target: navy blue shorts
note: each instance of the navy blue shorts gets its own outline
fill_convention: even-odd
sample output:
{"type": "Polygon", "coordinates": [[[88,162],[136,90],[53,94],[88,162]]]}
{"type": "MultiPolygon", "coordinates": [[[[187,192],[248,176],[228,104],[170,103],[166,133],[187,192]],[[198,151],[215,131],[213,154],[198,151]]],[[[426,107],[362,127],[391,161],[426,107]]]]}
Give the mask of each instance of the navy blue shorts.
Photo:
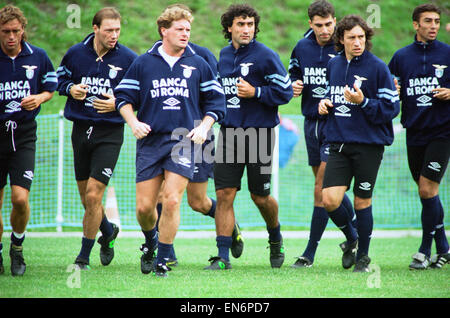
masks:
{"type": "Polygon", "coordinates": [[[74,165],[75,177],[77,181],[87,180],[91,177],[106,185],[108,185],[112,176],[120,154],[121,147],[123,143],[124,133],[124,125],[97,125],[80,122],[74,122],[71,136],[74,158],[74,165]]]}
{"type": "Polygon", "coordinates": [[[421,175],[439,184],[444,175],[449,162],[450,152],[450,139],[438,139],[430,142],[426,145],[422,146],[407,146],[408,165],[412,176],[415,181],[418,181],[421,175]]]}
{"type": "Polygon", "coordinates": [[[319,166],[321,162],[327,162],[329,153],[329,144],[325,142],[325,131],[324,127],[326,122],[325,120],[315,119],[304,119],[304,132],[307,151],[308,157],[308,164],[311,166],[319,166]]]}
{"type": "Polygon", "coordinates": [[[352,179],[354,178],[353,194],[361,198],[371,198],[374,189],[379,168],[383,157],[384,149],[384,145],[356,144],[333,144],[330,145],[330,157],[325,169],[323,184],[323,189],[336,186],[345,186],[350,187],[352,179]]]}
{"type": "Polygon", "coordinates": [[[197,148],[192,141],[184,136],[181,140],[172,139],[172,134],[151,134],[144,138],[137,141],[136,162],[136,183],[152,179],[157,176],[163,174],[165,170],[175,173],[190,179],[193,177],[195,168],[194,161],[194,155],[197,148]]]}
{"type": "Polygon", "coordinates": [[[190,181],[196,183],[202,183],[208,181],[208,179],[214,177],[214,159],[215,151],[214,138],[214,134],[212,134],[212,139],[208,139],[202,146],[202,157],[201,162],[195,161],[195,165],[194,174],[190,181]]]}
{"type": "Polygon", "coordinates": [[[0,189],[3,189],[7,182],[8,174],[10,178],[10,185],[18,185],[30,191],[34,176],[37,133],[37,124],[35,120],[25,122],[18,122],[12,121],[4,122],[0,122],[0,189]]]}

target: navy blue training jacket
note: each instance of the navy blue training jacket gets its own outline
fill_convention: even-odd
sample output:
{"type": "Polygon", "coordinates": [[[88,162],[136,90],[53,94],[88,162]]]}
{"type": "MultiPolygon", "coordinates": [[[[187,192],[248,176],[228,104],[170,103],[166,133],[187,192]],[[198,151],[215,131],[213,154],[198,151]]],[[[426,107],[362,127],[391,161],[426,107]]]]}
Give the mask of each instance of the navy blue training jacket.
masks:
{"type": "Polygon", "coordinates": [[[450,100],[445,101],[435,98],[432,90],[439,87],[450,88],[450,45],[436,40],[428,43],[424,43],[416,40],[411,44],[398,50],[392,58],[389,64],[390,71],[398,80],[401,87],[400,95],[402,107],[401,120],[402,125],[407,129],[407,144],[419,146],[427,143],[428,139],[441,138],[450,138],[450,100]]]}
{"type": "Polygon", "coordinates": [[[132,62],[137,58],[137,54],[128,48],[118,43],[107,53],[100,60],[93,47],[94,33],[90,33],[83,41],[71,47],[64,56],[60,65],[57,71],[58,79],[58,90],[60,95],[67,96],[67,99],[64,111],[64,116],[71,121],[99,124],[124,124],[122,116],[116,111],[107,113],[98,113],[91,103],[97,98],[106,99],[102,94],[103,92],[114,96],[113,91],[125,74],[132,62]],[[87,97],[82,101],[77,100],[72,97],[69,92],[72,85],[81,83],[89,85],[87,97]]]}
{"type": "Polygon", "coordinates": [[[41,48],[32,45],[22,40],[21,45],[22,49],[18,56],[13,59],[6,55],[0,48],[0,122],[5,122],[10,120],[18,122],[26,122],[34,119],[40,111],[40,106],[31,112],[21,108],[21,103],[22,99],[30,95],[40,94],[45,91],[54,92],[57,86],[57,80],[56,73],[50,60],[45,51],[41,48]]]}
{"type": "Polygon", "coordinates": [[[347,61],[345,54],[339,54],[328,62],[327,75],[329,84],[327,96],[334,106],[329,111],[326,127],[326,138],[329,143],[354,143],[384,145],[391,145],[394,139],[392,120],[398,115],[400,109],[399,98],[387,65],[380,59],[367,50],[360,56],[354,57],[351,61],[347,61]],[[344,97],[344,88],[347,84],[352,91],[355,83],[359,86],[365,96],[363,102],[359,105],[348,102],[344,97]]]}
{"type": "Polygon", "coordinates": [[[289,70],[291,81],[302,80],[304,87],[301,96],[301,106],[302,114],[308,119],[323,119],[324,116],[319,115],[318,110],[318,104],[325,96],[327,84],[326,71],[328,61],[337,55],[334,46],[333,40],[323,46],[319,45],[312,29],[309,29],[305,34],[304,38],[298,41],[291,54],[289,70]]]}
{"type": "Polygon", "coordinates": [[[221,50],[219,60],[218,68],[221,81],[226,95],[227,115],[221,124],[223,127],[244,128],[252,127],[261,128],[271,128],[279,124],[278,111],[278,106],[288,103],[293,96],[293,91],[291,82],[288,74],[277,53],[258,41],[254,40],[247,45],[236,50],[231,44],[221,50]],[[256,88],[256,96],[252,98],[238,98],[236,84],[240,76],[246,81],[256,88]]]}

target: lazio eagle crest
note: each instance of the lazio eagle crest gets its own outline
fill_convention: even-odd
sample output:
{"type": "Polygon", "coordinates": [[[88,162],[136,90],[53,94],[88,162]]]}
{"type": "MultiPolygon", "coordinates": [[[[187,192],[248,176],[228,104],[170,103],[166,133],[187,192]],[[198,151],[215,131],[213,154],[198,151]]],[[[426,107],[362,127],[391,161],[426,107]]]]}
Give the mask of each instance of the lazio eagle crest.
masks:
{"type": "Polygon", "coordinates": [[[243,63],[239,64],[241,65],[241,72],[242,76],[245,76],[249,74],[249,67],[254,64],[252,63],[243,63]]]}
{"type": "Polygon", "coordinates": [[[196,69],[195,67],[190,66],[181,64],[181,65],[183,68],[183,76],[186,78],[190,78],[192,74],[192,71],[196,69]]]}
{"type": "Polygon", "coordinates": [[[358,76],[359,75],[354,75],[354,76],[356,79],[354,83],[357,86],[355,87],[361,88],[362,82],[365,80],[367,80],[367,78],[358,76]]]}
{"type": "Polygon", "coordinates": [[[435,67],[435,75],[437,78],[441,78],[444,74],[444,69],[448,67],[445,65],[443,65],[433,64],[433,67],[435,67]]]}
{"type": "Polygon", "coordinates": [[[32,66],[28,65],[23,65],[23,68],[27,69],[26,70],[26,76],[30,81],[34,76],[34,69],[38,68],[36,67],[38,66],[30,65],[32,66]]]}
{"type": "Polygon", "coordinates": [[[110,66],[109,77],[112,79],[116,78],[116,77],[118,73],[118,71],[122,70],[122,68],[114,66],[115,65],[108,64],[109,68],[110,66]]]}

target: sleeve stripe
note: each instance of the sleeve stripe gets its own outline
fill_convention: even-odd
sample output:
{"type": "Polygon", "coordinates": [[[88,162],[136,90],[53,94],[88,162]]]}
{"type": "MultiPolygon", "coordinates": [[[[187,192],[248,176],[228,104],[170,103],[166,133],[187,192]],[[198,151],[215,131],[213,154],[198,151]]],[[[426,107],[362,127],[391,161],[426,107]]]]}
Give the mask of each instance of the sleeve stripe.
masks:
{"type": "Polygon", "coordinates": [[[393,97],[398,96],[397,91],[388,89],[389,88],[381,88],[383,89],[378,89],[378,93],[380,94],[385,93],[391,95],[393,97]]]}
{"type": "Polygon", "coordinates": [[[200,87],[206,87],[204,86],[214,85],[221,86],[219,82],[215,80],[211,80],[211,81],[200,83],[200,87]]]}
{"type": "Polygon", "coordinates": [[[140,87],[135,85],[128,85],[124,84],[120,84],[114,89],[129,89],[140,90],[140,87]]]}
{"type": "Polygon", "coordinates": [[[204,115],[208,115],[214,118],[216,122],[218,119],[217,113],[216,115],[214,112],[213,112],[209,111],[204,115]]]}
{"type": "Polygon", "coordinates": [[[278,85],[285,89],[292,85],[289,75],[283,76],[282,76],[278,74],[274,74],[266,76],[265,75],[265,79],[272,82],[273,83],[278,85]]]}
{"type": "Polygon", "coordinates": [[[68,70],[66,66],[60,66],[57,70],[57,74],[58,76],[62,76],[66,74],[66,73],[70,76],[72,76],[72,72],[69,69],[68,70]]]}
{"type": "Polygon", "coordinates": [[[377,94],[377,97],[386,99],[393,103],[397,101],[399,101],[399,99],[398,95],[394,96],[392,96],[388,94],[377,94]]]}
{"type": "Polygon", "coordinates": [[[217,85],[212,85],[207,87],[201,88],[200,87],[200,91],[204,92],[212,90],[214,90],[224,95],[224,91],[223,91],[222,87],[218,87],[217,85]]]}
{"type": "Polygon", "coordinates": [[[56,77],[50,77],[45,79],[44,79],[40,82],[43,84],[48,82],[57,83],[58,83],[58,81],[56,77]]]}
{"type": "Polygon", "coordinates": [[[121,84],[131,84],[139,86],[140,84],[140,82],[136,80],[128,79],[122,79],[120,83],[121,84]]]}

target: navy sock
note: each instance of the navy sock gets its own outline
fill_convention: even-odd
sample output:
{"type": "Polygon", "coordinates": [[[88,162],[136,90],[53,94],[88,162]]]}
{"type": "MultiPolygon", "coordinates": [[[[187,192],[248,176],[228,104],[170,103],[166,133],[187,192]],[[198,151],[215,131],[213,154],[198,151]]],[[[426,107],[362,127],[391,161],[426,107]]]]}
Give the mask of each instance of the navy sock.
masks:
{"type": "Polygon", "coordinates": [[[357,254],[356,259],[358,260],[364,255],[368,256],[369,248],[373,227],[373,222],[372,205],[364,209],[355,211],[357,219],[358,245],[357,254]]]}
{"type": "Polygon", "coordinates": [[[436,226],[438,223],[440,211],[439,206],[439,197],[435,195],[435,197],[427,199],[421,199],[422,207],[421,222],[422,220],[422,240],[419,252],[424,254],[430,258],[432,244],[434,237],[434,233],[436,226]]]}
{"type": "Polygon", "coordinates": [[[357,220],[353,206],[351,201],[349,197],[348,197],[345,193],[341,204],[344,206],[347,212],[353,226],[354,227],[356,228],[357,226],[357,220]]]}
{"type": "Polygon", "coordinates": [[[269,241],[274,242],[279,242],[281,239],[280,224],[278,224],[278,226],[274,228],[269,228],[267,225],[267,229],[269,236],[269,241]]]}
{"type": "Polygon", "coordinates": [[[229,261],[229,249],[231,248],[232,242],[232,237],[230,236],[217,236],[216,239],[216,241],[218,249],[218,256],[227,261],[229,261]]]}
{"type": "Polygon", "coordinates": [[[169,258],[173,260],[176,260],[176,256],[173,244],[171,250],[169,254],[169,258]]]}
{"type": "Polygon", "coordinates": [[[306,257],[313,262],[317,247],[326,228],[328,221],[329,217],[327,213],[325,209],[326,208],[314,206],[311,222],[310,232],[309,239],[307,246],[302,256],[306,257]]]}
{"type": "Polygon", "coordinates": [[[445,231],[444,222],[444,210],[442,206],[442,204],[438,196],[439,204],[439,212],[438,223],[436,226],[434,239],[435,239],[437,253],[439,254],[443,254],[448,253],[449,249],[449,246],[445,231]]]}
{"type": "Polygon", "coordinates": [[[343,206],[342,203],[337,209],[333,211],[328,213],[330,218],[333,222],[344,234],[348,242],[354,242],[357,238],[357,234],[356,230],[351,223],[346,210],[343,206]]]}
{"type": "Polygon", "coordinates": [[[158,243],[157,262],[157,264],[161,264],[165,265],[170,256],[171,251],[173,248],[173,244],[167,244],[159,242],[158,243]]]}
{"type": "Polygon", "coordinates": [[[3,245],[4,244],[0,242],[0,256],[2,253],[3,245]]]}
{"type": "Polygon", "coordinates": [[[160,203],[158,203],[156,207],[157,211],[158,219],[157,217],[156,227],[156,231],[159,231],[159,221],[161,216],[162,210],[162,204],[160,203]]]}
{"type": "Polygon", "coordinates": [[[109,238],[113,233],[113,229],[112,225],[108,220],[106,216],[107,215],[104,215],[99,228],[101,232],[105,238],[109,238]]]}
{"type": "Polygon", "coordinates": [[[80,252],[78,256],[79,257],[88,261],[89,261],[90,254],[93,247],[95,243],[95,239],[89,239],[85,237],[83,237],[82,240],[82,246],[80,252]]]}
{"type": "Polygon", "coordinates": [[[11,236],[11,241],[13,245],[18,246],[22,246],[22,244],[25,238],[25,234],[21,237],[23,238],[18,238],[15,236],[14,232],[12,232],[10,238],[11,236]]]}
{"type": "Polygon", "coordinates": [[[142,230],[143,233],[145,237],[145,245],[149,246],[147,247],[152,247],[158,244],[158,237],[156,227],[151,230],[147,231],[142,230]]]}
{"type": "Polygon", "coordinates": [[[212,198],[210,198],[210,199],[212,203],[212,205],[209,211],[206,215],[210,216],[211,218],[215,218],[216,204],[216,200],[215,200],[212,198]]]}

